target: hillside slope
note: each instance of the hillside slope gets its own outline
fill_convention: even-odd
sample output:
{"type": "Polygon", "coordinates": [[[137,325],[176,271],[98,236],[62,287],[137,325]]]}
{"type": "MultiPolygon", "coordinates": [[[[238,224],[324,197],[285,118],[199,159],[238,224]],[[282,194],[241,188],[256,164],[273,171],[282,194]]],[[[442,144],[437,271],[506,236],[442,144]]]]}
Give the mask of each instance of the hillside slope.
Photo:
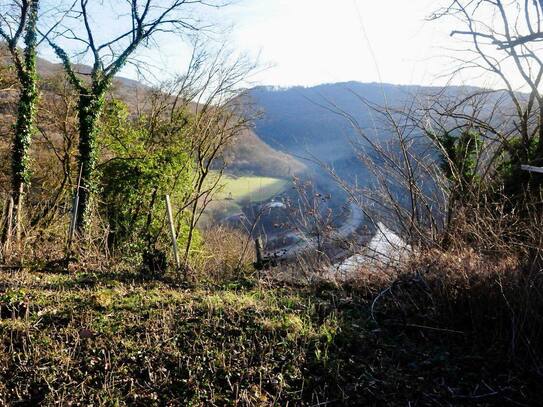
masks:
{"type": "MultiPolygon", "coordinates": [[[[502,273],[498,283],[481,273],[462,275],[475,261],[451,261],[453,273],[440,263],[424,266],[424,287],[408,273],[394,284],[394,295],[376,296],[392,283],[389,278],[372,271],[361,275],[360,286],[343,289],[334,284],[307,286],[269,283],[250,278],[228,281],[219,285],[182,288],[168,278],[152,280],[134,271],[113,272],[107,267],[68,273],[52,270],[0,270],[0,405],[154,405],[333,406],[360,406],[541,405],[541,381],[536,354],[511,351],[505,340],[515,328],[510,322],[511,278],[502,273]]],[[[531,288],[531,298],[538,298],[541,282],[531,288]]],[[[538,314],[536,306],[530,315],[538,314]]]]}
{"type": "MultiPolygon", "coordinates": [[[[294,156],[312,158],[331,165],[344,176],[358,171],[360,175],[366,176],[353,149],[353,143],[359,145],[363,140],[346,117],[337,113],[341,111],[353,117],[367,136],[377,141],[387,139],[390,135],[383,130],[379,115],[366,104],[399,108],[411,104],[414,98],[439,95],[443,90],[437,87],[411,86],[371,83],[348,82],[344,83],[326,84],[308,88],[300,87],[285,88],[257,87],[250,90],[249,94],[254,104],[260,107],[263,112],[262,118],[257,121],[255,129],[262,140],[273,148],[294,156]]],[[[442,95],[449,97],[454,97],[471,92],[477,88],[470,87],[458,87],[450,86],[442,95]]],[[[316,172],[322,171],[316,166],[316,172]]]]}
{"type": "MultiPolygon", "coordinates": [[[[236,175],[249,174],[287,178],[304,171],[305,166],[287,153],[275,150],[260,139],[255,131],[248,130],[241,133],[235,143],[231,145],[226,153],[228,171],[236,175]]],[[[137,106],[145,97],[151,88],[137,81],[121,77],[116,77],[114,82],[112,95],[122,100],[131,107],[137,106]]],[[[38,70],[41,77],[45,79],[62,74],[62,65],[38,57],[38,70]]],[[[7,92],[0,92],[0,99],[11,102],[16,100],[16,91],[11,90],[7,92]]],[[[0,47],[0,64],[4,66],[9,64],[9,59],[5,49],[0,47]]],[[[77,71],[83,75],[90,73],[90,67],[83,65],[77,65],[77,71]]],[[[1,124],[7,128],[12,120],[6,114],[0,118],[1,124]]],[[[42,89],[46,94],[48,90],[47,82],[43,81],[42,89]]],[[[3,103],[5,111],[7,113],[6,103],[3,103]]]]}
{"type": "Polygon", "coordinates": [[[251,174],[263,176],[278,177],[282,178],[305,172],[305,165],[287,153],[275,149],[266,144],[252,129],[247,129],[239,135],[237,141],[226,153],[226,158],[228,165],[228,171],[237,174],[251,174]]]}

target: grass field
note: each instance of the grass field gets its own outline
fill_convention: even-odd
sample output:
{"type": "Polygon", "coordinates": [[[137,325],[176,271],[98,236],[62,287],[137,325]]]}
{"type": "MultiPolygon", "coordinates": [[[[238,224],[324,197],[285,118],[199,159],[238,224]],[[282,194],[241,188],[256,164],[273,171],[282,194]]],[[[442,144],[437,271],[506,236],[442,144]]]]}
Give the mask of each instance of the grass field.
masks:
{"type": "MultiPolygon", "coordinates": [[[[330,285],[310,287],[274,287],[250,277],[217,285],[182,288],[170,279],[148,280],[135,272],[78,271],[68,274],[51,270],[42,272],[25,270],[14,273],[0,270],[0,405],[193,406],[220,405],[267,406],[358,406],[537,405],[540,378],[529,375],[529,365],[515,365],[502,357],[507,353],[482,341],[475,330],[446,323],[452,330],[428,327],[422,315],[435,309],[394,305],[398,298],[383,298],[374,310],[372,299],[380,287],[368,295],[330,285]]],[[[408,300],[420,290],[410,285],[411,293],[408,300]]]]}
{"type": "Polygon", "coordinates": [[[289,182],[283,179],[269,177],[251,176],[234,177],[229,175],[223,177],[221,184],[223,185],[216,199],[226,199],[230,197],[237,202],[248,200],[252,202],[261,202],[269,199],[285,190],[289,182]]]}
{"type": "Polygon", "coordinates": [[[223,175],[220,183],[221,187],[219,191],[215,196],[214,200],[208,207],[207,213],[201,219],[201,225],[209,224],[214,219],[219,219],[241,212],[243,203],[250,202],[261,202],[270,199],[286,190],[290,182],[284,179],[270,177],[252,176],[245,176],[237,177],[230,175],[223,175]]]}

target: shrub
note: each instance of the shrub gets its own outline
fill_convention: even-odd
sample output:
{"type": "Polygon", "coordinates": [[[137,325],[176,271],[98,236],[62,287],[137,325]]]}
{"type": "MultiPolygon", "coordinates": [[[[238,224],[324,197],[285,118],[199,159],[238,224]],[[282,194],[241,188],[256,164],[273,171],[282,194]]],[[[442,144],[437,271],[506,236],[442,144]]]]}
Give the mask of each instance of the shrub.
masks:
{"type": "MultiPolygon", "coordinates": [[[[188,232],[188,215],[184,209],[192,195],[192,178],[194,170],[187,138],[187,126],[190,120],[190,115],[183,111],[177,112],[173,118],[164,118],[144,114],[131,119],[126,104],[113,99],[107,106],[104,113],[101,127],[103,155],[106,159],[100,166],[101,181],[103,201],[101,207],[111,228],[108,238],[108,244],[110,248],[129,257],[135,257],[140,261],[145,256],[147,266],[154,264],[162,255],[153,256],[169,245],[167,231],[165,195],[169,194],[172,199],[180,248],[186,243],[188,232]]],[[[198,245],[198,238],[193,242],[198,245]]]]}

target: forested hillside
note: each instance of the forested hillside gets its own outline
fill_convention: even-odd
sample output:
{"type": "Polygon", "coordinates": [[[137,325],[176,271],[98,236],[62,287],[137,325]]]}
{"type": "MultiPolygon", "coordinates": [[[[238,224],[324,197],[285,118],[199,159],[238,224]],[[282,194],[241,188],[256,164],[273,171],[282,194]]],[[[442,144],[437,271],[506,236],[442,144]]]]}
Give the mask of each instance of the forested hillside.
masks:
{"type": "MultiPolygon", "coordinates": [[[[457,101],[486,90],[467,86],[434,87],[375,83],[346,82],[346,83],[325,84],[312,87],[274,88],[264,86],[251,89],[249,95],[251,99],[263,112],[262,117],[256,120],[256,130],[262,139],[273,148],[302,157],[314,157],[327,163],[349,159],[356,155],[355,147],[366,144],[359,132],[363,133],[376,142],[381,142],[391,138],[392,134],[383,123],[383,116],[379,112],[388,109],[394,112],[406,111],[415,106],[420,109],[426,103],[441,99],[444,105],[450,101],[457,101]]],[[[498,91],[486,101],[488,109],[503,96],[498,91]]]]}

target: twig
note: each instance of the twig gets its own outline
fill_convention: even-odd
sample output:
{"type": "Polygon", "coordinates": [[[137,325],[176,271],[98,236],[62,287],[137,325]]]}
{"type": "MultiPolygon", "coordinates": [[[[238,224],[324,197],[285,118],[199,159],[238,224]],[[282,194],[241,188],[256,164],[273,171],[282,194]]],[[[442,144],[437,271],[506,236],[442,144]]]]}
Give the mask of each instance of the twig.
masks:
{"type": "Polygon", "coordinates": [[[385,289],[379,293],[373,301],[371,307],[371,317],[373,321],[377,323],[374,312],[374,308],[378,300],[383,296],[389,291],[391,290],[395,283],[393,283],[393,284],[385,289]]]}
{"type": "MultiPolygon", "coordinates": [[[[460,334],[465,335],[465,332],[461,331],[443,328],[434,327],[423,325],[407,323],[408,324],[401,324],[402,325],[404,326],[416,328],[432,330],[449,333],[460,334]]],[[[396,325],[400,325],[400,324],[399,324],[396,325]]]]}

